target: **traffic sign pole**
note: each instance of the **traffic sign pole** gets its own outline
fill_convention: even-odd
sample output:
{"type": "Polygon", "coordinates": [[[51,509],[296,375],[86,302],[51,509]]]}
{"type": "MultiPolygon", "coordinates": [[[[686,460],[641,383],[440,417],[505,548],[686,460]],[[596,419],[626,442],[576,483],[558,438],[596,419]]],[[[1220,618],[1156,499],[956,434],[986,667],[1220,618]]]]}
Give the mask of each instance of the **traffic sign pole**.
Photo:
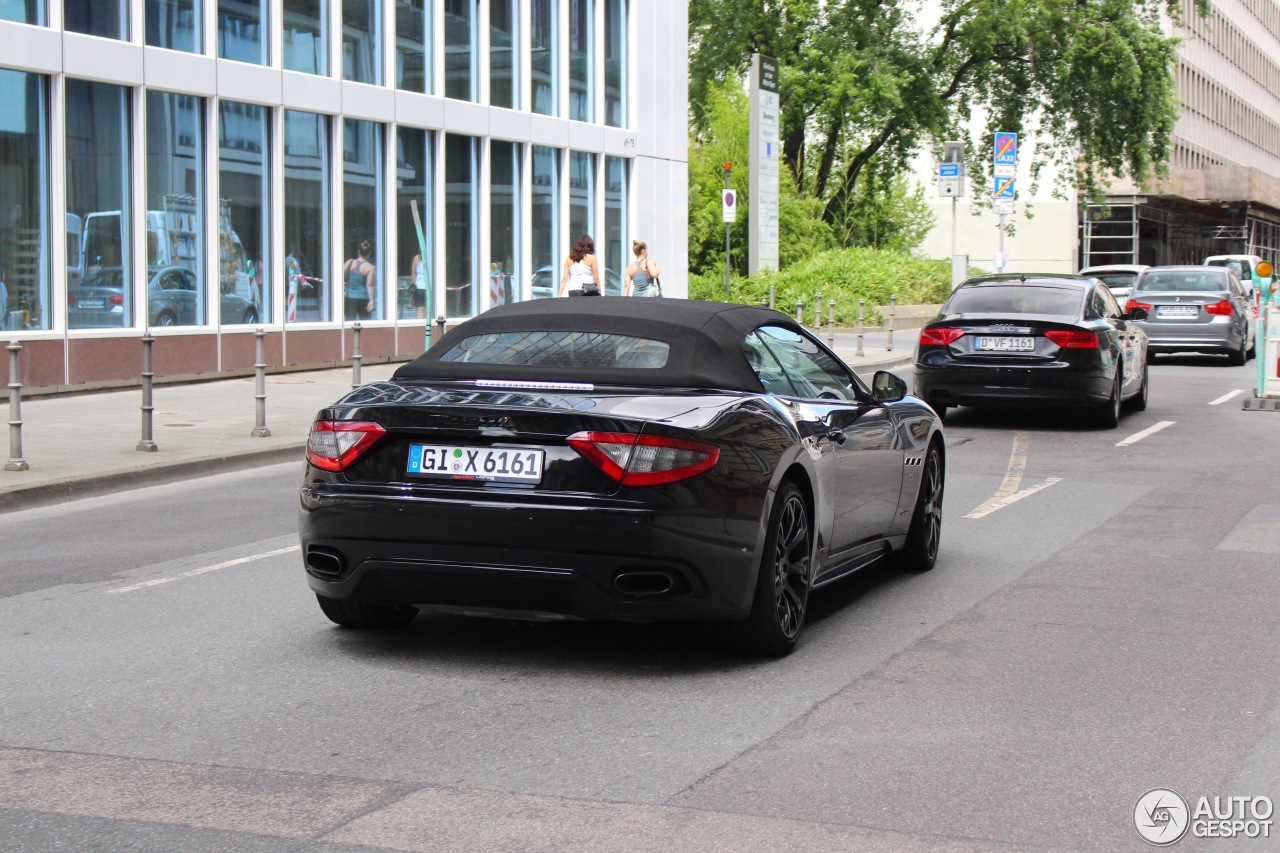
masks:
{"type": "MultiPolygon", "coordinates": [[[[725,230],[725,288],[726,302],[730,301],[731,295],[730,250],[730,231],[731,225],[726,215],[725,230]]],[[[724,165],[724,171],[725,191],[730,189],[730,181],[732,170],[732,162],[726,161],[724,165]]]]}

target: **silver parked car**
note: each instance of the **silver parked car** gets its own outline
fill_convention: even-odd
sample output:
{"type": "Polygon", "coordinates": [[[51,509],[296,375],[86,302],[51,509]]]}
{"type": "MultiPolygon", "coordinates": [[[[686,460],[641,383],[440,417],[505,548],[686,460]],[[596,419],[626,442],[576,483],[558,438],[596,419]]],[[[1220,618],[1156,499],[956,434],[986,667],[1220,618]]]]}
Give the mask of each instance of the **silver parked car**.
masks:
{"type": "Polygon", "coordinates": [[[1150,267],[1140,275],[1126,306],[1129,313],[1139,309],[1146,312],[1146,319],[1131,321],[1147,333],[1151,354],[1183,352],[1227,354],[1232,365],[1243,365],[1254,350],[1252,307],[1241,282],[1228,267],[1187,265],[1150,267]]]}
{"type": "MultiPolygon", "coordinates": [[[[87,275],[81,283],[68,289],[68,324],[72,328],[127,327],[131,322],[126,310],[128,295],[124,286],[122,268],[117,266],[98,269],[87,275]]],[[[202,298],[195,274],[187,268],[178,266],[150,267],[147,293],[148,307],[148,325],[155,327],[198,324],[199,320],[198,301],[202,298]]],[[[257,323],[259,315],[257,308],[251,301],[236,293],[220,293],[221,321],[223,325],[257,323]]]]}
{"type": "Polygon", "coordinates": [[[1137,264],[1114,264],[1112,265],[1090,266],[1079,271],[1080,275],[1099,279],[1106,285],[1123,310],[1139,275],[1150,267],[1149,265],[1137,264]]]}

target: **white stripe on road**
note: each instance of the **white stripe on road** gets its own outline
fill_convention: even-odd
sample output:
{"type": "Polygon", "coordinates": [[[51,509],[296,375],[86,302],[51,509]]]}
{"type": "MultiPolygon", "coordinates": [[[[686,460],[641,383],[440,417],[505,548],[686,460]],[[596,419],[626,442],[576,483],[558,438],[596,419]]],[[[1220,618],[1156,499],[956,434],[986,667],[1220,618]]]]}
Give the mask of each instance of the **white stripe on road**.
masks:
{"type": "Polygon", "coordinates": [[[1227,402],[1244,393],[1243,389],[1238,389],[1222,396],[1208,403],[1208,405],[1215,406],[1220,405],[1227,402]]]}
{"type": "Polygon", "coordinates": [[[1038,492],[1062,480],[1062,478],[1049,478],[1038,484],[994,501],[989,501],[963,517],[973,519],[980,519],[998,510],[1006,507],[1022,499],[1038,492]]]}
{"type": "Polygon", "coordinates": [[[123,593],[135,591],[189,578],[210,572],[284,554],[300,551],[300,545],[294,545],[288,547],[246,557],[239,558],[214,565],[188,571],[172,576],[157,578],[128,586],[108,590],[109,594],[123,593]]]}
{"type": "Polygon", "coordinates": [[[1162,421],[1146,429],[1132,435],[1121,441],[1116,443],[1116,447],[1125,447],[1136,443],[1176,423],[1173,421],[1162,421]]]}

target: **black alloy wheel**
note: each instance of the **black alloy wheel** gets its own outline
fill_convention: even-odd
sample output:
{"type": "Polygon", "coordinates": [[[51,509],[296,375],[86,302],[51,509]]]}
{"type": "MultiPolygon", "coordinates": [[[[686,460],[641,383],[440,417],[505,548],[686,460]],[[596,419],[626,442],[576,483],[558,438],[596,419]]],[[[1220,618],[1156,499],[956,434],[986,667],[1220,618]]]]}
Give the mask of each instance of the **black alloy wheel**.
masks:
{"type": "Polygon", "coordinates": [[[940,547],[941,530],[945,477],[941,449],[935,441],[930,445],[922,470],[920,487],[907,537],[903,547],[897,554],[898,565],[904,570],[917,573],[929,571],[935,566],[940,547]]]}
{"type": "Polygon", "coordinates": [[[1117,363],[1115,379],[1113,383],[1110,396],[1108,400],[1093,410],[1093,421],[1096,426],[1103,429],[1113,429],[1117,427],[1120,419],[1121,411],[1121,401],[1123,365],[1117,363]]]}
{"type": "Polygon", "coordinates": [[[748,652],[768,656],[784,656],[794,649],[804,623],[812,576],[814,538],[807,504],[799,488],[789,481],[784,484],[775,501],[758,577],[751,613],[741,628],[741,646],[748,652]]]}
{"type": "Polygon", "coordinates": [[[1149,393],[1149,365],[1144,362],[1140,391],[1124,403],[1130,411],[1137,412],[1143,411],[1147,408],[1149,393]]]}
{"type": "Polygon", "coordinates": [[[383,605],[331,598],[317,593],[316,598],[323,613],[334,623],[343,627],[357,629],[394,629],[406,627],[418,614],[417,608],[410,606],[395,606],[383,605]]]}

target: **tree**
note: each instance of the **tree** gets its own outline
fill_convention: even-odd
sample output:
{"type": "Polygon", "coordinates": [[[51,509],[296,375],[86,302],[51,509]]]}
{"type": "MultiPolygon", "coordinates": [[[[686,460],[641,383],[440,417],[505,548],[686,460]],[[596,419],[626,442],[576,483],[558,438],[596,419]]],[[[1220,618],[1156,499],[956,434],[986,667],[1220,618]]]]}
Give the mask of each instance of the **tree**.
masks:
{"type": "Polygon", "coordinates": [[[835,214],[834,230],[837,240],[846,246],[863,246],[902,252],[909,252],[921,243],[935,224],[936,218],[925,196],[923,187],[900,172],[892,170],[873,157],[863,169],[862,176],[844,205],[835,214]]]}

